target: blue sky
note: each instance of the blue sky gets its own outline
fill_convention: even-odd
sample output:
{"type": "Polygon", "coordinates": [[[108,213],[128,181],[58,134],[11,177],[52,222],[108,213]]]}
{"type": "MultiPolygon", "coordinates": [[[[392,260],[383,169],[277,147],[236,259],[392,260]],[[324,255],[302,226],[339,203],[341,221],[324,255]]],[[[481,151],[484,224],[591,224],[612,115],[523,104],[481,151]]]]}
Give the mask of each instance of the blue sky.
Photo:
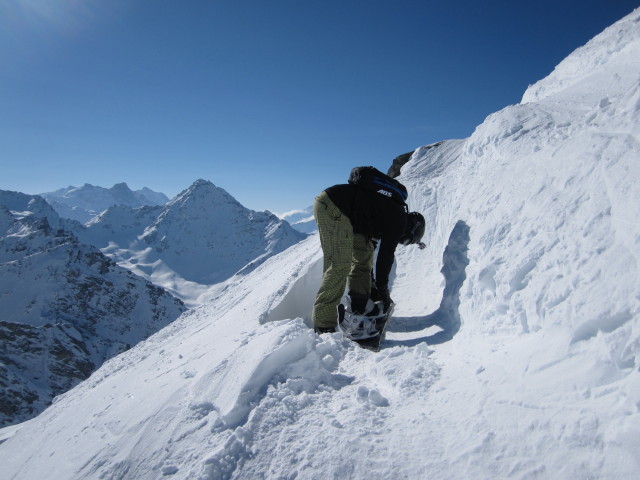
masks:
{"type": "Polygon", "coordinates": [[[638,0],[472,1],[228,0],[2,0],[0,10],[0,188],[33,194],[86,183],[108,187],[125,180],[134,190],[146,186],[173,196],[201,177],[227,190],[248,208],[278,212],[309,206],[321,189],[345,181],[353,165],[374,165],[385,171],[395,156],[443,139],[468,137],[487,115],[519,101],[527,86],[546,76],[567,55],[639,5],[638,0]]]}

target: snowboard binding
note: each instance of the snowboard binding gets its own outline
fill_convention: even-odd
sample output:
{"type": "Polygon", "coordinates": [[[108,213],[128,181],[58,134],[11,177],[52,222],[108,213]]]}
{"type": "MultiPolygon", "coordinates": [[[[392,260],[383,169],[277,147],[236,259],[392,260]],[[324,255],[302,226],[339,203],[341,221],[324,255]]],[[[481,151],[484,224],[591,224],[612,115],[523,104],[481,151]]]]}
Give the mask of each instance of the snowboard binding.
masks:
{"type": "Polygon", "coordinates": [[[376,337],[381,334],[380,322],[386,320],[392,308],[385,312],[383,302],[379,301],[375,302],[371,300],[367,301],[367,306],[364,313],[360,314],[353,311],[350,297],[348,295],[343,298],[342,303],[338,305],[338,331],[340,331],[348,338],[355,341],[363,340],[376,337]]]}

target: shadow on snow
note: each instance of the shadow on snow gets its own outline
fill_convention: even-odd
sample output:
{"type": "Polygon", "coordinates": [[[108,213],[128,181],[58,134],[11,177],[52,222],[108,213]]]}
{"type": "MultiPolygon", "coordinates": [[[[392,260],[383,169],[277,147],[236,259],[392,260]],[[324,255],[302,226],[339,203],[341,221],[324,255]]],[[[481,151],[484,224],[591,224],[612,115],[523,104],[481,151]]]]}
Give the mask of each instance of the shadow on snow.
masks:
{"type": "Polygon", "coordinates": [[[386,340],[382,343],[387,347],[398,346],[412,346],[425,342],[431,345],[444,343],[451,340],[461,328],[461,322],[459,313],[460,297],[460,290],[466,278],[466,268],[469,263],[468,253],[469,234],[470,228],[464,221],[458,221],[451,234],[443,255],[443,266],[441,271],[445,278],[445,284],[442,301],[438,309],[430,315],[415,317],[393,317],[387,331],[408,332],[417,332],[435,326],[443,329],[434,334],[423,337],[406,340],[386,340]]]}

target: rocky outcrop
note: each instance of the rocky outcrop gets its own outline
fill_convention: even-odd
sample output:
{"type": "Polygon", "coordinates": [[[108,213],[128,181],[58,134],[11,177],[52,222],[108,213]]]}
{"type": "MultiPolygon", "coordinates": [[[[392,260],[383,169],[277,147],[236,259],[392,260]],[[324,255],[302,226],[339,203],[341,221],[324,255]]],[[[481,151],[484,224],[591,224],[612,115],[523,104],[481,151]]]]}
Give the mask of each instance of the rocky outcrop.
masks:
{"type": "MultiPolygon", "coordinates": [[[[387,173],[392,178],[398,177],[401,173],[401,169],[412,157],[416,150],[400,155],[393,160],[392,164],[387,173]]],[[[423,152],[428,149],[436,147],[442,144],[444,142],[437,142],[420,148],[420,151],[423,152]]]]}
{"type": "Polygon", "coordinates": [[[401,167],[408,162],[412,155],[413,155],[414,151],[412,151],[407,153],[400,155],[394,159],[387,173],[388,176],[395,178],[400,175],[401,171],[401,167]]]}

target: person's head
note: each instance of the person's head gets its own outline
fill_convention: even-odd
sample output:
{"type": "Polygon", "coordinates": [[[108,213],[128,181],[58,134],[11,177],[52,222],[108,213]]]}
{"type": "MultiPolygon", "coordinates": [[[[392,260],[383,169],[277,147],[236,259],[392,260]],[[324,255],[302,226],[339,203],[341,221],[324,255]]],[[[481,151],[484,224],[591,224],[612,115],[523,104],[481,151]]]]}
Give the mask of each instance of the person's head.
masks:
{"type": "Polygon", "coordinates": [[[425,227],[426,223],[423,215],[417,212],[410,212],[408,215],[407,224],[405,232],[400,239],[400,243],[404,245],[417,244],[421,241],[425,231],[425,227]]]}

